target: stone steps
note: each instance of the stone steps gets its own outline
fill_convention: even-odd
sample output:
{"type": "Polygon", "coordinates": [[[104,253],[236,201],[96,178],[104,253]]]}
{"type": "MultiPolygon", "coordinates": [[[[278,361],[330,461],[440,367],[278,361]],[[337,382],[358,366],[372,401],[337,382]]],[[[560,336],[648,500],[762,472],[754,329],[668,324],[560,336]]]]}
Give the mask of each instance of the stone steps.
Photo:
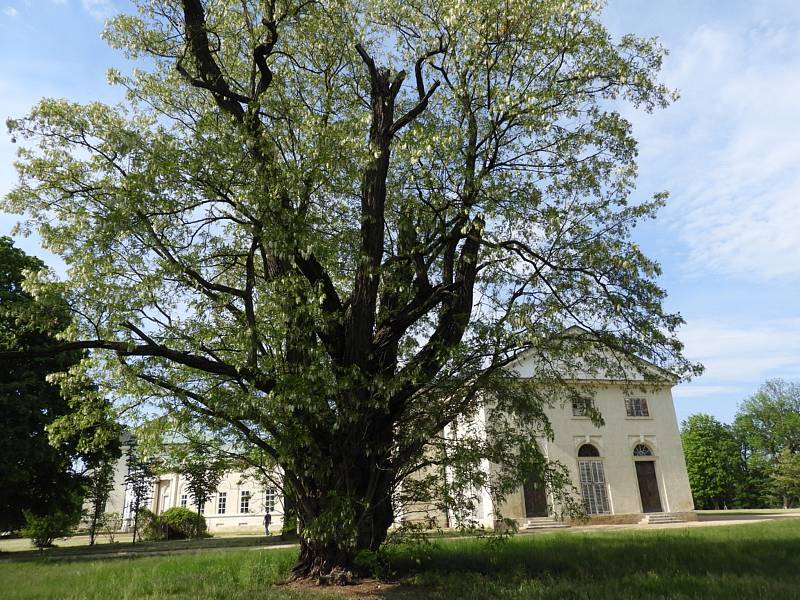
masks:
{"type": "Polygon", "coordinates": [[[567,528],[568,525],[551,517],[537,517],[518,520],[520,531],[526,531],[542,529],[567,528]]]}
{"type": "Polygon", "coordinates": [[[656,524],[679,523],[685,522],[684,519],[678,517],[670,513],[650,513],[645,515],[640,524],[651,525],[656,524]]]}

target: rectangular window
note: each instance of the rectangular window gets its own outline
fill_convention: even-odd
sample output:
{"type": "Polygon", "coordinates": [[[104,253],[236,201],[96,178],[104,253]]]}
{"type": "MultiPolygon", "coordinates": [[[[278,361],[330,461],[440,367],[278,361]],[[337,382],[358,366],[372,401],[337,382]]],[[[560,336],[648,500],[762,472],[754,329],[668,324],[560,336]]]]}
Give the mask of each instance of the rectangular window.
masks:
{"type": "Polygon", "coordinates": [[[242,490],[240,496],[240,513],[250,513],[249,507],[250,503],[250,491],[246,490],[242,490]]]}
{"type": "Polygon", "coordinates": [[[649,417],[649,411],[646,399],[644,398],[626,398],[625,401],[626,413],[628,417],[649,417]]]}
{"type": "Polygon", "coordinates": [[[188,495],[186,494],[182,494],[180,500],[180,506],[185,508],[186,506],[187,508],[188,500],[188,495]]]}
{"type": "Polygon", "coordinates": [[[218,499],[218,514],[225,514],[226,510],[226,492],[219,492],[218,499]]]}
{"type": "Polygon", "coordinates": [[[572,399],[572,415],[575,417],[583,417],[587,416],[588,409],[593,408],[594,404],[592,398],[581,398],[577,399],[572,399]]]}
{"type": "Polygon", "coordinates": [[[264,506],[265,512],[270,513],[275,511],[276,500],[277,496],[276,492],[274,488],[266,488],[264,491],[264,506]]]}
{"type": "Polygon", "coordinates": [[[610,512],[602,462],[598,460],[591,461],[579,461],[579,469],[582,497],[585,509],[588,514],[607,514],[610,512]]]}

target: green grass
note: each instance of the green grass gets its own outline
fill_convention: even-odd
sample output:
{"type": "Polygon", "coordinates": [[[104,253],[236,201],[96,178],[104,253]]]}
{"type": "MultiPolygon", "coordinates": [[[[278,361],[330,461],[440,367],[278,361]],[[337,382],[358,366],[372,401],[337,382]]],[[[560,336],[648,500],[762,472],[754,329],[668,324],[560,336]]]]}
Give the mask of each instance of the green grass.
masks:
{"type": "MultiPolygon", "coordinates": [[[[743,600],[753,598],[800,599],[800,519],[784,519],[765,523],[697,528],[607,532],[559,532],[517,537],[504,544],[489,546],[477,539],[437,540],[423,552],[411,547],[396,548],[390,554],[394,568],[403,585],[387,594],[387,598],[428,598],[435,600],[492,598],[513,599],[581,599],[713,598],[743,600]]],[[[0,598],[11,600],[32,599],[207,599],[235,600],[342,597],[290,589],[279,585],[285,578],[297,550],[232,550],[209,550],[193,554],[96,560],[90,559],[44,558],[36,561],[7,558],[0,562],[0,598]]]]}

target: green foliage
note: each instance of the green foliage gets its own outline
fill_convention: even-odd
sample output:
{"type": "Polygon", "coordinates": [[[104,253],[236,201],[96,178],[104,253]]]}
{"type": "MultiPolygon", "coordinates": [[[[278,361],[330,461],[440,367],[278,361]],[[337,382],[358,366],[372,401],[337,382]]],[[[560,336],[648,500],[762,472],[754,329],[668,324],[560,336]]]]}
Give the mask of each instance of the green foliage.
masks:
{"type": "Polygon", "coordinates": [[[207,524],[203,516],[184,507],[173,507],[158,515],[146,508],[139,509],[139,517],[140,539],[146,541],[156,541],[172,539],[185,539],[203,537],[207,536],[207,524]]]}
{"type": "Polygon", "coordinates": [[[110,459],[93,467],[87,474],[86,492],[84,501],[88,506],[88,531],[90,538],[90,545],[94,543],[97,534],[102,529],[107,499],[114,486],[114,472],[116,465],[116,460],[110,459]]]}
{"type": "Polygon", "coordinates": [[[155,541],[165,539],[165,530],[160,526],[159,517],[146,507],[140,507],[136,515],[137,524],[136,524],[138,539],[145,541],[155,541]]]}
{"type": "Polygon", "coordinates": [[[768,381],[751,397],[740,404],[736,417],[735,428],[745,447],[747,453],[759,453],[774,458],[786,449],[793,453],[800,452],[800,384],[786,382],[778,378],[768,381]]]}
{"type": "Polygon", "coordinates": [[[184,539],[198,537],[203,537],[207,532],[207,525],[204,516],[184,507],[172,507],[159,515],[158,520],[163,530],[163,534],[166,539],[184,539]]]}
{"type": "Polygon", "coordinates": [[[743,477],[744,467],[739,446],[729,426],[721,423],[712,416],[704,414],[697,414],[689,417],[682,425],[681,440],[696,509],[718,509],[732,506],[735,500],[737,486],[743,477]]]}
{"type": "Polygon", "coordinates": [[[791,472],[791,456],[800,452],[800,384],[775,379],[768,381],[752,396],[739,405],[733,428],[746,464],[746,476],[741,492],[742,497],[754,507],[765,506],[778,507],[792,503],[791,482],[781,477],[780,470],[788,467],[791,472]]]}
{"type": "Polygon", "coordinates": [[[101,517],[99,521],[99,529],[108,539],[108,543],[115,543],[115,537],[117,533],[121,531],[123,523],[121,515],[116,512],[105,512],[101,517]]]}
{"type": "Polygon", "coordinates": [[[382,580],[390,579],[391,574],[391,569],[387,558],[381,551],[360,550],[354,557],[354,566],[362,575],[371,577],[382,580]]]}
{"type": "Polygon", "coordinates": [[[170,471],[180,473],[186,481],[185,488],[199,512],[216,490],[225,473],[231,466],[230,460],[222,456],[209,444],[190,439],[188,443],[182,444],[168,444],[167,449],[169,456],[167,460],[166,469],[170,471]]]}
{"type": "Polygon", "coordinates": [[[128,471],[125,482],[130,494],[131,510],[133,514],[133,538],[134,544],[140,531],[140,517],[144,516],[145,520],[149,520],[148,514],[153,515],[144,505],[150,498],[155,473],[152,460],[142,454],[137,445],[133,444],[128,447],[128,455],[127,459],[128,471]]]}
{"type": "Polygon", "coordinates": [[[185,429],[210,430],[245,461],[263,452],[278,466],[294,494],[309,570],[338,568],[322,556],[353,557],[358,549],[376,549],[401,506],[394,506],[395,494],[421,466],[454,470],[449,490],[414,485],[419,498],[438,497],[465,516],[478,488],[487,487],[496,501],[535,471],[571,509],[563,466],[545,463],[532,438],[551,433],[542,406],[569,400],[564,370],[581,369],[621,378],[636,355],[687,377],[700,370],[685,359],[676,332],[683,319],[663,309],[664,292],[655,282],[660,269],[630,238],[632,226],[655,215],[666,195],[634,204],[636,141],[619,108],[627,103],[648,110],[667,105],[675,95],[657,79],[665,51],[654,39],[625,36],[615,41],[600,22],[601,5],[581,0],[403,0],[288,2],[189,0],[179,3],[138,0],[137,13],[113,18],[105,38],[145,68],[109,76],[129,91],[121,107],[46,99],[8,127],[21,141],[18,186],[0,204],[6,210],[25,213],[46,247],[61,254],[71,266],[70,282],[29,281],[38,296],[64,292],[77,318],[63,337],[93,351],[72,378],[102,371],[106,388],[143,416],[158,414],[185,429]],[[491,436],[441,437],[445,425],[475,417],[486,400],[505,416],[491,423],[491,436]],[[539,363],[534,386],[514,393],[508,366],[523,353],[539,363]],[[560,333],[574,323],[593,329],[593,335],[567,341],[560,333]],[[504,466],[491,479],[478,467],[487,461],[504,466]]]}
{"type": "MultiPolygon", "coordinates": [[[[73,512],[82,492],[83,478],[75,469],[75,460],[89,458],[76,431],[62,437],[49,436],[60,419],[70,414],[74,407],[72,400],[54,381],[55,373],[74,369],[81,357],[81,353],[73,352],[47,358],[19,358],[0,361],[0,412],[3,423],[3,434],[0,438],[0,531],[14,530],[23,526],[25,509],[37,515],[73,512]]],[[[0,237],[0,350],[24,350],[52,345],[69,325],[71,317],[67,305],[56,284],[46,292],[33,294],[27,287],[32,279],[47,279],[48,275],[41,261],[22,252],[6,237],[0,237]]],[[[90,392],[84,381],[79,387],[83,392],[90,392]]]]}
{"type": "Polygon", "coordinates": [[[31,543],[40,550],[52,546],[55,539],[69,535],[77,524],[81,513],[75,511],[68,513],[58,511],[48,514],[40,516],[33,513],[25,509],[24,513],[25,521],[25,526],[22,532],[23,535],[31,538],[31,543]]]}
{"type": "Polygon", "coordinates": [[[790,508],[797,505],[800,500],[800,453],[792,453],[787,447],[778,456],[775,462],[771,477],[775,493],[781,497],[784,508],[790,508]]]}

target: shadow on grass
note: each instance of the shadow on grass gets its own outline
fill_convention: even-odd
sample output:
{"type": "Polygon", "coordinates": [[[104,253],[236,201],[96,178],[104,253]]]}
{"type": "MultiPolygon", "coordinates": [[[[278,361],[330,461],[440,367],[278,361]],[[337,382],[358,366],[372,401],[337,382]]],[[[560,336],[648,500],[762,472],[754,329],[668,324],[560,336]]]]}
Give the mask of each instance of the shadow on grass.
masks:
{"type": "Polygon", "coordinates": [[[423,552],[410,548],[400,548],[393,552],[391,561],[398,575],[411,585],[426,590],[424,597],[435,598],[585,598],[800,598],[800,520],[791,519],[781,522],[737,526],[607,533],[555,534],[518,537],[506,543],[488,547],[478,540],[442,542],[423,552]]]}
{"type": "Polygon", "coordinates": [[[195,551],[221,549],[240,549],[252,547],[263,547],[297,543],[296,539],[282,541],[279,536],[247,536],[241,537],[203,538],[197,539],[152,541],[136,542],[101,543],[93,546],[71,546],[47,548],[43,553],[36,549],[0,553],[0,560],[75,559],[85,558],[94,560],[165,554],[186,551],[195,551]]]}

